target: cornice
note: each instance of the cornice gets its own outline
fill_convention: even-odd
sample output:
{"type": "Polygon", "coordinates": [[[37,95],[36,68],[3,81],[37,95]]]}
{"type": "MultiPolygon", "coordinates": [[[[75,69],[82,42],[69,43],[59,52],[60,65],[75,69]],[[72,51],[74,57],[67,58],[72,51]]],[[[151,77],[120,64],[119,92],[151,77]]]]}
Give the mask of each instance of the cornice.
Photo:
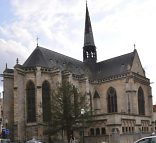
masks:
{"type": "Polygon", "coordinates": [[[125,73],[123,73],[118,75],[114,75],[106,77],[101,78],[103,79],[97,80],[90,80],[89,79],[90,83],[95,84],[99,84],[112,81],[120,79],[125,78],[131,74],[128,72],[125,73]]]}
{"type": "Polygon", "coordinates": [[[150,80],[147,78],[138,74],[133,72],[132,74],[133,76],[134,81],[137,82],[138,82],[145,85],[150,85],[150,80]]]}

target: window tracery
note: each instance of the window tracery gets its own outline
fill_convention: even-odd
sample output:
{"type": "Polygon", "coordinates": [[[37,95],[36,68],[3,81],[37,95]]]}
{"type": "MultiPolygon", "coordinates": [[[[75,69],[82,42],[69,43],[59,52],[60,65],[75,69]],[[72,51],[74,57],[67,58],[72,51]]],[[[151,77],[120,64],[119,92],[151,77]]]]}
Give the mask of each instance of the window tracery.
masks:
{"type": "Polygon", "coordinates": [[[35,101],[36,103],[35,98],[35,86],[33,82],[32,81],[28,81],[26,88],[26,96],[27,110],[27,121],[28,123],[32,122],[36,122],[36,112],[35,101]]]}
{"type": "Polygon", "coordinates": [[[43,121],[45,122],[49,122],[51,119],[51,104],[50,100],[51,102],[50,97],[50,85],[48,81],[44,81],[42,85],[42,103],[43,117],[43,121]]]}
{"type": "Polygon", "coordinates": [[[138,109],[139,115],[145,115],[145,104],[144,97],[144,93],[141,87],[139,87],[138,92],[138,109]]]}
{"type": "Polygon", "coordinates": [[[116,90],[112,87],[110,87],[107,92],[107,101],[108,113],[117,112],[117,99],[116,90]]]}

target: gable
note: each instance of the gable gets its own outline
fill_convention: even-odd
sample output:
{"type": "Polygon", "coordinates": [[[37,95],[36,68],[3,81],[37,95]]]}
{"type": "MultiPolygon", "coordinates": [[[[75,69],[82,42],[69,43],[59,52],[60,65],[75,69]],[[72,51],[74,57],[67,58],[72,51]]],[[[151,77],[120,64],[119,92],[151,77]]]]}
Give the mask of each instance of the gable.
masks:
{"type": "Polygon", "coordinates": [[[134,57],[131,69],[132,72],[137,73],[140,75],[145,77],[145,72],[143,68],[138,54],[135,48],[134,52],[134,54],[135,52],[134,57]]]}

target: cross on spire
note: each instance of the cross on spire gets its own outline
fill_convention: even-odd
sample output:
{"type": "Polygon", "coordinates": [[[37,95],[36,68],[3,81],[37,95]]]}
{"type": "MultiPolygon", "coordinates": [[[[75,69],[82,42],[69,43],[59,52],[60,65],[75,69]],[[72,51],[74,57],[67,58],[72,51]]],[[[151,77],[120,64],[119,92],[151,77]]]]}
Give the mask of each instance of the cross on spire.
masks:
{"type": "Polygon", "coordinates": [[[17,57],[16,62],[17,65],[19,63],[19,59],[17,57]]]}
{"type": "Polygon", "coordinates": [[[136,46],[134,43],[134,48],[135,50],[136,46]]]}
{"type": "Polygon", "coordinates": [[[8,67],[7,66],[7,62],[6,65],[6,70],[8,67]]]}
{"type": "Polygon", "coordinates": [[[37,44],[38,47],[38,45],[39,37],[37,36],[36,40],[37,44]]]}

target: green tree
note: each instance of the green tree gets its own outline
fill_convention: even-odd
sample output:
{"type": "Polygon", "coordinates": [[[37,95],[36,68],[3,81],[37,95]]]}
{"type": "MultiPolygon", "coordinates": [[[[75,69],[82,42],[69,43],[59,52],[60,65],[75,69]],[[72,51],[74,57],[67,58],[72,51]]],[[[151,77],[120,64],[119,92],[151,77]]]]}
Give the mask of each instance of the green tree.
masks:
{"type": "MultiPolygon", "coordinates": [[[[75,128],[76,123],[80,123],[82,121],[81,110],[82,108],[86,110],[85,111],[89,111],[89,105],[86,101],[87,101],[86,94],[84,94],[80,93],[76,87],[72,84],[66,81],[63,81],[61,86],[59,86],[57,90],[53,93],[52,98],[52,105],[51,103],[52,111],[52,119],[51,126],[51,131],[50,133],[54,134],[63,130],[66,132],[67,139],[69,140],[72,133],[75,128]]],[[[88,115],[89,112],[85,112],[87,113],[84,115],[88,115]]]]}

